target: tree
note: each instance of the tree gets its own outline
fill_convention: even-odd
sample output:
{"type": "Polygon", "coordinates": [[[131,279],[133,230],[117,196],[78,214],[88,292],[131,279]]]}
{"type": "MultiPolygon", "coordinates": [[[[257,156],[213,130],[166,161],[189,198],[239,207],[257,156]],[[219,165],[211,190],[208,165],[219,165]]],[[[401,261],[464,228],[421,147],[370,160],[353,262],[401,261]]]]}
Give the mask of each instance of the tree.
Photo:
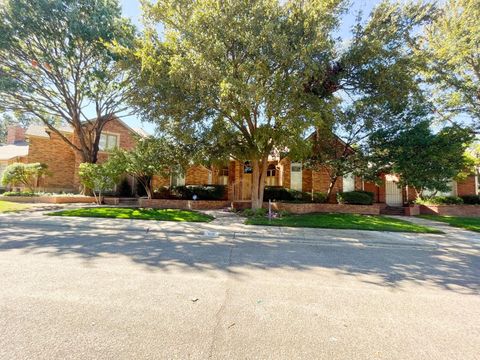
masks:
{"type": "Polygon", "coordinates": [[[30,192],[34,192],[38,185],[39,179],[48,174],[48,165],[41,163],[32,163],[28,164],[20,163],[14,163],[7,166],[4,171],[1,179],[3,185],[9,185],[13,186],[17,185],[21,185],[28,189],[30,192]]]}
{"type": "Polygon", "coordinates": [[[154,26],[148,29],[137,51],[137,67],[140,73],[133,102],[147,119],[155,120],[161,129],[188,143],[202,140],[213,145],[210,147],[241,161],[249,161],[252,165],[252,208],[261,207],[269,155],[275,147],[290,146],[300,140],[309,126],[315,123],[316,115],[307,116],[305,102],[320,103],[318,97],[304,93],[304,80],[315,72],[327,72],[333,41],[332,33],[337,24],[338,15],[343,9],[342,1],[320,2],[281,2],[266,0],[244,2],[203,0],[194,2],[162,0],[146,7],[146,15],[154,26]],[[154,21],[163,23],[165,37],[157,36],[154,21]]]}
{"type": "Polygon", "coordinates": [[[0,109],[10,112],[20,112],[43,122],[47,127],[81,155],[84,162],[96,162],[101,131],[105,125],[115,117],[115,113],[120,114],[126,110],[125,104],[131,83],[129,71],[120,71],[117,65],[122,59],[109,50],[108,43],[118,43],[127,48],[133,39],[134,30],[128,21],[121,17],[121,10],[117,0],[5,0],[0,7],[0,16],[3,20],[0,24],[0,109]],[[59,119],[74,129],[77,142],[64,135],[55,124],[59,119]],[[92,108],[95,114],[92,119],[88,113],[92,108]]]}
{"type": "Polygon", "coordinates": [[[379,106],[371,101],[358,100],[345,107],[340,107],[332,112],[333,120],[324,122],[324,127],[316,129],[316,133],[306,140],[311,151],[304,154],[304,160],[307,167],[317,171],[323,170],[329,176],[329,184],[327,192],[327,199],[331,196],[334,187],[339,178],[348,174],[362,176],[368,170],[368,161],[362,151],[362,147],[370,136],[381,130],[385,131],[392,128],[398,129],[402,127],[414,125],[429,115],[430,108],[427,104],[423,104],[423,98],[410,98],[404,109],[394,109],[390,106],[379,106]],[[336,135],[341,133],[341,137],[336,135]]]}
{"type": "Polygon", "coordinates": [[[420,197],[424,189],[434,191],[447,191],[449,182],[453,179],[469,165],[464,156],[465,151],[473,139],[469,130],[459,128],[455,126],[445,128],[436,133],[432,132],[429,121],[423,121],[414,125],[403,128],[397,126],[391,129],[378,131],[369,139],[368,148],[369,159],[371,168],[376,170],[377,174],[382,173],[395,174],[399,175],[399,186],[412,186],[420,197]]]}
{"type": "Polygon", "coordinates": [[[109,160],[101,164],[87,163],[81,163],[79,166],[79,175],[81,183],[88,189],[92,190],[93,194],[98,205],[100,205],[103,201],[102,193],[103,193],[107,190],[113,189],[118,182],[119,182],[124,169],[116,162],[109,160]]]}
{"type": "Polygon", "coordinates": [[[438,12],[433,22],[425,28],[423,43],[419,45],[419,50],[424,56],[428,67],[425,73],[427,82],[431,85],[437,108],[437,112],[442,118],[454,121],[469,121],[476,132],[480,132],[480,21],[480,4],[478,0],[448,0],[438,12]]]}
{"type": "Polygon", "coordinates": [[[252,165],[252,208],[261,208],[269,155],[273,149],[300,148],[307,132],[321,124],[343,98],[348,97],[375,100],[379,107],[386,104],[400,110],[414,88],[418,90],[413,63],[417,60],[405,44],[416,24],[422,21],[428,12],[428,6],[411,6],[403,9],[396,5],[381,4],[364,27],[360,22],[348,47],[341,41],[337,41],[334,34],[346,5],[344,1],[285,1],[257,0],[246,2],[209,0],[187,1],[160,0],[145,7],[146,15],[152,27],[148,28],[134,55],[133,66],[138,74],[136,93],[132,100],[144,117],[157,122],[162,130],[191,143],[198,141],[213,144],[210,148],[241,161],[249,161],[252,165]],[[163,27],[165,36],[160,37],[155,30],[158,21],[163,27]]]}
{"type": "Polygon", "coordinates": [[[170,175],[183,172],[188,163],[190,158],[181,146],[173,141],[166,138],[158,138],[151,137],[138,140],[134,149],[130,150],[123,150],[119,149],[111,154],[110,160],[123,168],[124,173],[135,177],[145,189],[148,198],[151,199],[153,194],[152,183],[153,176],[169,177],[170,175]]]}

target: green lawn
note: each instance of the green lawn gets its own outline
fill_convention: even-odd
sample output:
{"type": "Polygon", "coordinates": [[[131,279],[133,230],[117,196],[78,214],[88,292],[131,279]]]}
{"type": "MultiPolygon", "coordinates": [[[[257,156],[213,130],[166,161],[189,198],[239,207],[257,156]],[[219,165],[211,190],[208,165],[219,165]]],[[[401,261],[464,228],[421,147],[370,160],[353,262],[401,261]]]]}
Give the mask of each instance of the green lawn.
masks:
{"type": "Polygon", "coordinates": [[[0,200],[0,213],[5,212],[9,212],[23,210],[28,208],[28,205],[11,202],[3,201],[0,200]]]}
{"type": "Polygon", "coordinates": [[[420,215],[419,217],[431,220],[443,222],[447,223],[451,226],[456,227],[463,228],[471,231],[480,232],[480,218],[476,217],[463,217],[449,216],[427,215],[420,215]]]}
{"type": "Polygon", "coordinates": [[[272,219],[256,217],[247,219],[246,224],[255,225],[287,226],[292,227],[322,228],[339,229],[354,229],[361,230],[386,231],[424,233],[442,233],[432,228],[414,224],[410,222],[402,220],[381,216],[377,216],[350,214],[305,214],[303,215],[290,215],[280,218],[272,219]]]}
{"type": "Polygon", "coordinates": [[[104,218],[133,219],[168,221],[177,221],[181,222],[185,221],[192,222],[209,222],[214,218],[205,214],[193,211],[172,209],[157,209],[135,208],[95,207],[91,208],[85,208],[66,210],[50,213],[46,215],[55,216],[93,217],[104,218]]]}

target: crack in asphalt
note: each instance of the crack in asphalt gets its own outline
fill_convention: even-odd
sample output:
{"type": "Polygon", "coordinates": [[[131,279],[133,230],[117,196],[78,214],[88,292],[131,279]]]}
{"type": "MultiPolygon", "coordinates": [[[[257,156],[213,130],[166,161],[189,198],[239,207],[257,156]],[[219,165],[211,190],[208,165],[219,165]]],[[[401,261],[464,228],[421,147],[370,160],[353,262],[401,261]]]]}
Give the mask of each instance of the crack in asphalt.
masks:
{"type": "MultiPolygon", "coordinates": [[[[229,283],[232,281],[232,277],[231,273],[228,273],[225,282],[225,290],[223,299],[219,308],[215,315],[216,322],[212,333],[212,338],[209,349],[208,357],[209,359],[213,358],[213,354],[215,349],[216,344],[219,339],[219,334],[222,327],[222,319],[224,318],[226,307],[230,297],[230,287],[229,283]]],[[[230,268],[232,264],[233,252],[234,247],[235,249],[235,244],[231,244],[230,247],[227,264],[227,268],[230,268]]]]}

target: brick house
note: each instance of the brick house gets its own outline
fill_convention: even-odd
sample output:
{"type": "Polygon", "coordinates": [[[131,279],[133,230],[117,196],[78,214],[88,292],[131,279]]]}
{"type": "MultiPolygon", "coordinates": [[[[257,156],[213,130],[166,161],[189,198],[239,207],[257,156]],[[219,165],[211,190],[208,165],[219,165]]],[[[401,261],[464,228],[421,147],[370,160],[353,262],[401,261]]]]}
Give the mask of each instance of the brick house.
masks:
{"type": "MultiPolygon", "coordinates": [[[[67,144],[56,134],[43,125],[31,125],[25,131],[19,127],[13,127],[9,128],[6,145],[0,147],[0,176],[7,165],[15,162],[32,163],[38,162],[47,164],[51,175],[44,178],[40,184],[41,190],[49,192],[77,192],[81,188],[78,173],[78,168],[82,160],[80,155],[67,144]]],[[[100,141],[100,150],[98,156],[98,162],[105,161],[108,156],[107,150],[117,147],[128,149],[134,148],[135,143],[135,137],[147,135],[141,130],[133,129],[119,119],[114,119],[106,124],[102,133],[100,141]]],[[[73,143],[79,142],[72,128],[65,127],[59,130],[73,143]]]]}
{"type": "MultiPolygon", "coordinates": [[[[15,162],[41,162],[47,164],[53,176],[45,177],[42,187],[45,191],[60,192],[74,192],[79,190],[78,166],[81,162],[80,156],[57,136],[42,125],[32,125],[25,132],[19,128],[11,128],[8,137],[8,144],[0,147],[0,174],[6,165],[15,162]]],[[[184,175],[166,178],[154,177],[153,188],[168,187],[174,185],[226,185],[228,201],[250,201],[252,175],[249,163],[231,160],[222,167],[208,167],[197,165],[190,166],[184,175]]],[[[279,186],[305,192],[327,192],[329,184],[329,177],[326,170],[316,171],[307,168],[301,163],[272,154],[269,158],[266,181],[267,186],[279,186]]],[[[332,192],[362,190],[374,192],[375,202],[384,203],[391,206],[400,206],[404,203],[415,198],[415,190],[406,188],[401,189],[396,186],[398,179],[392,175],[384,175],[382,184],[378,186],[372,183],[364,182],[362,178],[350,175],[338,179],[332,192]]],[[[104,161],[108,156],[106,150],[117,146],[126,149],[132,148],[135,143],[135,136],[147,136],[140,130],[134,130],[120,120],[116,119],[106,124],[100,143],[99,162],[104,161]]],[[[447,195],[467,195],[478,194],[478,180],[476,176],[470,176],[463,182],[452,182],[452,190],[447,195]]],[[[75,135],[71,128],[65,128],[61,131],[75,141],[75,135]]]]}

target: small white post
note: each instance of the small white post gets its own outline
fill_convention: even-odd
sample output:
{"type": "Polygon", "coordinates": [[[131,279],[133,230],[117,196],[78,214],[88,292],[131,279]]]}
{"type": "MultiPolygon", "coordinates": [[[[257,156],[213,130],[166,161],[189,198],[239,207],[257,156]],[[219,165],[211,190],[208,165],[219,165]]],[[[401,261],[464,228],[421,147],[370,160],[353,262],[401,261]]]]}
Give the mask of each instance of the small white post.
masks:
{"type": "Polygon", "coordinates": [[[272,217],[272,210],[271,203],[271,199],[269,199],[269,203],[268,212],[269,221],[271,221],[272,217]]]}

